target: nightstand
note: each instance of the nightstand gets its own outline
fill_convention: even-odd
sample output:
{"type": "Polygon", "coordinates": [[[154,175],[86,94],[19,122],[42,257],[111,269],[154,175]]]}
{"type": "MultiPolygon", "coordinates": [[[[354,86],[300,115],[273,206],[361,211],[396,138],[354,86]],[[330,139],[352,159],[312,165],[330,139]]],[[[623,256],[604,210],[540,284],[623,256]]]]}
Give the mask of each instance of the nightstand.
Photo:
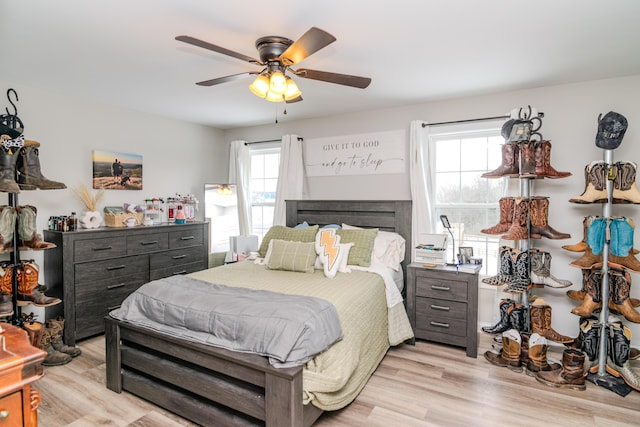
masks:
{"type": "Polygon", "coordinates": [[[407,312],[416,338],[467,348],[466,353],[468,357],[477,357],[478,273],[467,273],[457,271],[456,267],[442,266],[430,268],[414,263],[407,266],[407,312]]]}

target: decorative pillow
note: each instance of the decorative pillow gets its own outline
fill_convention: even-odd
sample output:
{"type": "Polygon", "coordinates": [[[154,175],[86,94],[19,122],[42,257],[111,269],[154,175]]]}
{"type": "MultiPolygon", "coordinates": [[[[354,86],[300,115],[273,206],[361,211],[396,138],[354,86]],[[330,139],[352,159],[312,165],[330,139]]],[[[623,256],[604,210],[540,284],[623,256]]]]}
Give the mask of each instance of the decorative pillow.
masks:
{"type": "MultiPolygon", "coordinates": [[[[397,233],[379,230],[376,237],[372,254],[372,263],[379,263],[396,271],[400,270],[400,265],[404,259],[405,255],[405,248],[406,242],[404,238],[397,233]]],[[[348,230],[362,229],[362,228],[345,224],[342,224],[342,228],[348,230]]]]}
{"type": "Polygon", "coordinates": [[[371,264],[371,257],[374,244],[378,232],[378,228],[373,229],[345,230],[346,229],[336,230],[336,234],[341,237],[341,243],[354,243],[354,246],[350,250],[347,263],[350,265],[356,265],[364,267],[369,267],[371,264]]]}
{"type": "Polygon", "coordinates": [[[329,229],[322,229],[316,234],[315,248],[318,255],[318,259],[326,277],[333,278],[338,271],[347,271],[346,263],[352,243],[346,244],[340,244],[340,236],[336,236],[336,229],[331,228],[329,229]]]}
{"type": "Polygon", "coordinates": [[[297,229],[284,226],[272,226],[263,238],[258,252],[260,257],[264,258],[268,248],[270,240],[275,239],[290,241],[305,242],[315,242],[315,237],[318,230],[318,225],[306,227],[297,229]]]}
{"type": "Polygon", "coordinates": [[[265,259],[266,266],[270,269],[275,270],[280,270],[309,273],[313,273],[316,256],[315,246],[314,242],[302,242],[288,241],[276,239],[272,239],[269,246],[269,252],[265,259]]]}

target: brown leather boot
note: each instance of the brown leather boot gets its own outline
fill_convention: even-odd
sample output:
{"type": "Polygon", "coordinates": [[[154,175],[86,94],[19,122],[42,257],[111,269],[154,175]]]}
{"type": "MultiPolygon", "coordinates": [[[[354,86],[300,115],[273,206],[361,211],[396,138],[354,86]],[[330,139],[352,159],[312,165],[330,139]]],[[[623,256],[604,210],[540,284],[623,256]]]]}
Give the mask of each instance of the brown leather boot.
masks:
{"type": "Polygon", "coordinates": [[[520,164],[519,165],[519,177],[524,178],[536,178],[535,148],[535,142],[531,141],[523,141],[519,143],[520,164]]]}
{"type": "Polygon", "coordinates": [[[547,353],[548,347],[547,340],[540,335],[534,333],[529,337],[528,359],[526,363],[526,374],[530,376],[536,376],[537,373],[541,371],[549,371],[559,369],[562,367],[557,363],[553,363],[549,364],[547,360],[547,353]]]}
{"type": "Polygon", "coordinates": [[[522,372],[523,369],[520,362],[521,342],[521,337],[518,331],[514,329],[510,329],[502,334],[502,339],[503,347],[501,353],[495,353],[487,350],[484,354],[485,359],[496,366],[505,367],[516,372],[522,372]]]}
{"type": "Polygon", "coordinates": [[[10,193],[20,193],[20,188],[15,180],[16,172],[16,164],[18,157],[15,150],[7,149],[0,145],[0,191],[10,193]]]}
{"type": "Polygon", "coordinates": [[[562,248],[573,252],[584,252],[586,248],[586,241],[587,233],[589,222],[589,216],[585,216],[583,219],[583,237],[581,241],[575,244],[571,245],[563,245],[562,248]]]}
{"type": "Polygon", "coordinates": [[[48,179],[42,175],[39,157],[39,152],[40,142],[29,140],[25,140],[24,146],[19,151],[20,155],[17,162],[18,178],[18,184],[21,190],[50,189],[63,189],[67,186],[60,182],[53,181],[48,179]]]}
{"type": "Polygon", "coordinates": [[[616,202],[640,204],[640,192],[636,185],[636,178],[637,164],[634,162],[621,161],[616,163],[617,173],[613,182],[613,197],[616,202]]]}
{"type": "Polygon", "coordinates": [[[583,317],[587,317],[592,315],[593,311],[598,310],[602,308],[601,284],[602,276],[601,265],[600,265],[589,270],[589,273],[584,280],[585,297],[580,305],[571,310],[573,314],[583,317]]]}
{"type": "Polygon", "coordinates": [[[563,178],[573,175],[569,172],[559,172],[552,167],[550,163],[551,151],[551,143],[545,139],[536,143],[535,148],[535,172],[538,177],[553,178],[563,178]]]}
{"type": "Polygon", "coordinates": [[[632,368],[629,361],[630,343],[632,335],[631,330],[620,322],[611,322],[611,318],[609,321],[610,324],[609,329],[606,371],[616,377],[622,377],[626,384],[635,390],[640,391],[640,377],[632,368]]]}
{"type": "Polygon", "coordinates": [[[23,322],[22,327],[26,330],[30,340],[30,342],[33,347],[40,348],[41,341],[45,330],[44,324],[34,321],[29,322],[23,322]]]}
{"type": "Polygon", "coordinates": [[[542,298],[538,298],[530,305],[531,330],[532,334],[536,333],[551,341],[566,344],[572,343],[575,339],[560,334],[552,328],[552,307],[546,304],[546,303],[542,298]]]}
{"type": "Polygon", "coordinates": [[[584,204],[589,203],[606,202],[608,199],[608,195],[606,189],[607,172],[608,166],[604,161],[593,161],[585,167],[585,189],[581,195],[570,199],[569,202],[584,204]]]}
{"type": "Polygon", "coordinates": [[[569,388],[579,390],[586,390],[584,367],[585,355],[581,351],[573,349],[564,349],[562,359],[562,369],[547,371],[541,371],[536,374],[536,380],[543,384],[554,387],[569,388]]]}
{"type": "Polygon", "coordinates": [[[640,323],[640,314],[633,307],[629,299],[631,280],[630,273],[620,266],[616,266],[609,262],[610,295],[609,308],[612,312],[622,314],[629,322],[640,323]]]}
{"type": "Polygon", "coordinates": [[[499,200],[500,215],[500,219],[498,224],[490,228],[485,229],[481,230],[482,233],[489,234],[502,234],[508,231],[511,225],[513,219],[515,202],[515,197],[504,197],[499,200]]]}
{"type": "Polygon", "coordinates": [[[47,322],[47,327],[51,329],[52,333],[51,342],[53,348],[58,351],[69,355],[72,357],[76,357],[80,355],[81,351],[78,347],[74,347],[66,345],[63,341],[64,323],[64,319],[60,317],[53,319],[49,319],[47,322]]]}
{"type": "Polygon", "coordinates": [[[519,175],[518,154],[518,144],[514,142],[508,142],[502,145],[502,164],[495,170],[482,174],[481,177],[486,178],[516,177],[519,175]]]}
{"type": "Polygon", "coordinates": [[[591,247],[587,244],[584,254],[578,259],[571,262],[570,265],[578,268],[585,269],[589,269],[593,268],[597,264],[602,264],[603,259],[602,252],[598,255],[594,255],[591,247]]]}
{"type": "Polygon", "coordinates": [[[531,234],[538,234],[549,239],[566,239],[572,237],[567,233],[563,233],[559,232],[548,225],[549,202],[548,197],[536,196],[531,199],[531,234]]]}
{"type": "Polygon", "coordinates": [[[14,314],[12,298],[11,294],[6,293],[3,290],[0,294],[0,318],[6,318],[14,314]]]}
{"type": "Polygon", "coordinates": [[[507,233],[502,236],[502,239],[507,240],[523,240],[529,238],[529,224],[530,206],[531,202],[529,198],[519,197],[515,197],[514,214],[512,223],[507,233]]]}
{"type": "Polygon", "coordinates": [[[40,349],[44,350],[47,354],[42,364],[44,366],[55,366],[62,365],[68,363],[73,359],[69,354],[62,353],[54,349],[51,344],[51,331],[46,327],[43,334],[41,340],[40,349]]]}

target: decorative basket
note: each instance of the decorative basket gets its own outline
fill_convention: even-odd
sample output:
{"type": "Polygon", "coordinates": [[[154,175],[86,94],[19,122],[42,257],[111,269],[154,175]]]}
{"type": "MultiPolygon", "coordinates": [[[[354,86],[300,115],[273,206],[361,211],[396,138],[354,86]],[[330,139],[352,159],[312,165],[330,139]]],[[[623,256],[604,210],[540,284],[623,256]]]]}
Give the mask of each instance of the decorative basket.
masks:
{"type": "Polygon", "coordinates": [[[142,225],[143,215],[145,215],[141,212],[137,213],[124,212],[126,213],[104,213],[104,220],[107,227],[117,228],[120,227],[126,227],[126,221],[130,218],[135,218],[135,225],[142,225]]]}

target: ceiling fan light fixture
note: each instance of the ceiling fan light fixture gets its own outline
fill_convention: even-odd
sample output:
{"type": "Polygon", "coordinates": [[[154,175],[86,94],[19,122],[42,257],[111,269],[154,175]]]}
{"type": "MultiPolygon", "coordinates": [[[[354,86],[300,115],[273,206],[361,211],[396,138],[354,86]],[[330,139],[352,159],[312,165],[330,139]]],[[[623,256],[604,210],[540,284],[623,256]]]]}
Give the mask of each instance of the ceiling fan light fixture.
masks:
{"type": "Polygon", "coordinates": [[[284,94],[277,94],[270,91],[269,90],[265,98],[267,101],[274,102],[282,102],[286,99],[284,99],[284,94]]]}
{"type": "Polygon", "coordinates": [[[301,96],[301,92],[293,79],[287,76],[286,79],[287,87],[284,96],[285,101],[289,101],[301,96]]]}
{"type": "Polygon", "coordinates": [[[261,98],[265,98],[269,90],[269,78],[263,74],[260,74],[253,82],[249,87],[252,93],[261,98]]]}
{"type": "Polygon", "coordinates": [[[269,92],[278,95],[282,95],[286,92],[287,88],[287,81],[284,74],[280,71],[276,71],[271,73],[269,87],[269,92]]]}

